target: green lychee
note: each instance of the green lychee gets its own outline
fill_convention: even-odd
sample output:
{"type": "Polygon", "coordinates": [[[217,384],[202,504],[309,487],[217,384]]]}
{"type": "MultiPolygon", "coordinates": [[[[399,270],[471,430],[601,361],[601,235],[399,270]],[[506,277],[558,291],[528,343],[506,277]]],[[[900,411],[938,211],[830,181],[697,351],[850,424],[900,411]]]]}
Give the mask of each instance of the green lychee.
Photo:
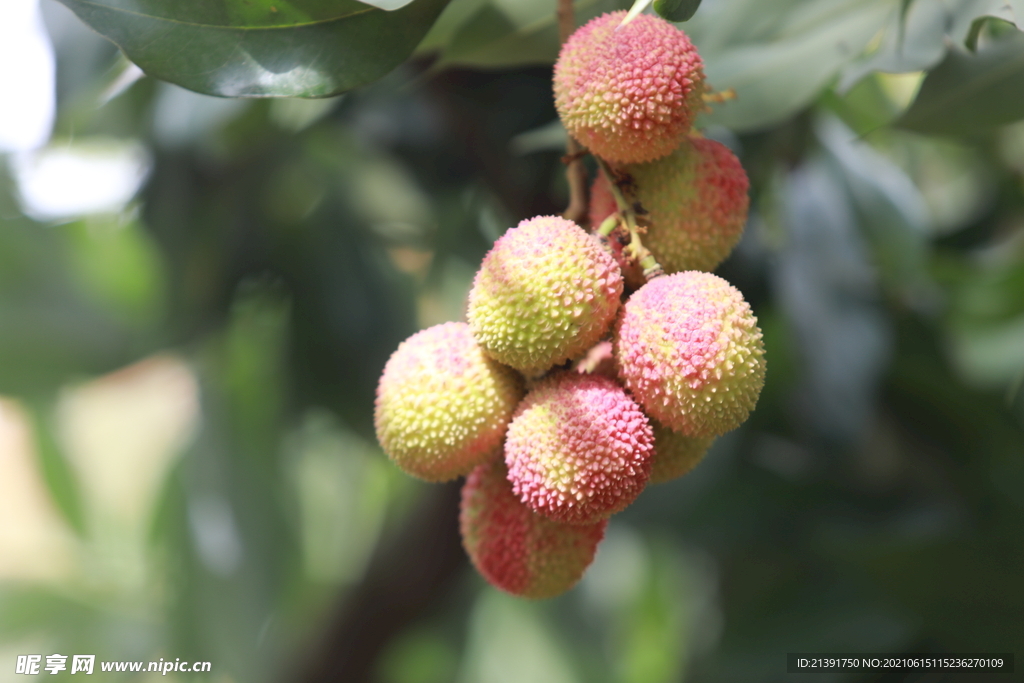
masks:
{"type": "Polygon", "coordinates": [[[723,279],[710,273],[688,271],[656,278],[635,292],[626,303],[617,325],[614,343],[620,378],[649,415],[667,427],[691,437],[704,438],[723,434],[739,426],[754,408],[764,382],[765,364],[762,336],[750,307],[740,292],[723,279]]]}
{"type": "MultiPolygon", "coordinates": [[[[624,189],[629,199],[637,201],[645,212],[642,216],[646,229],[643,241],[667,274],[689,270],[713,271],[731,252],[741,237],[748,215],[748,177],[736,156],[724,144],[701,137],[689,137],[671,155],[649,163],[624,165],[617,168],[629,180],[624,189]]],[[[591,194],[590,217],[592,225],[598,225],[617,209],[604,174],[599,174],[594,183],[591,194]]]]}
{"type": "Polygon", "coordinates": [[[499,458],[480,465],[472,471],[463,487],[460,512],[460,529],[464,547],[474,566],[493,586],[515,595],[530,598],[547,598],[563,593],[577,583],[594,558],[597,546],[603,537],[607,521],[602,520],[586,525],[571,525],[557,522],[535,513],[523,504],[513,492],[504,462],[499,458]]]}
{"type": "Polygon", "coordinates": [[[533,510],[555,520],[578,524],[593,523],[627,507],[642,491],[649,477],[654,435],[647,418],[637,405],[616,382],[604,376],[565,372],[548,377],[531,390],[517,408],[506,437],[504,454],[514,492],[533,510]]]}
{"type": "Polygon", "coordinates": [[[703,110],[704,75],[702,61],[685,33],[667,21],[651,15],[639,15],[622,27],[625,10],[599,16],[578,29],[563,46],[554,69],[555,106],[567,131],[595,154],[611,162],[632,163],[654,160],[671,153],[690,130],[696,115],[703,110]]]}
{"type": "Polygon", "coordinates": [[[657,423],[652,422],[655,441],[651,475],[649,483],[654,484],[667,482],[689,473],[705,456],[715,437],[690,437],[667,428],[657,423]]]}
{"type": "Polygon", "coordinates": [[[524,221],[501,237],[483,260],[469,296],[468,319],[477,341],[495,359],[528,374],[538,374],[585,352],[607,332],[619,308],[623,286],[621,274],[615,261],[594,238],[574,223],[559,217],[545,216],[524,221]]]}
{"type": "Polygon", "coordinates": [[[467,473],[478,464],[498,451],[514,410],[524,392],[522,379],[518,374],[487,356],[476,342],[467,324],[454,322],[438,325],[418,332],[401,344],[386,364],[377,389],[374,417],[377,437],[385,453],[405,472],[428,481],[445,481],[467,473]]]}

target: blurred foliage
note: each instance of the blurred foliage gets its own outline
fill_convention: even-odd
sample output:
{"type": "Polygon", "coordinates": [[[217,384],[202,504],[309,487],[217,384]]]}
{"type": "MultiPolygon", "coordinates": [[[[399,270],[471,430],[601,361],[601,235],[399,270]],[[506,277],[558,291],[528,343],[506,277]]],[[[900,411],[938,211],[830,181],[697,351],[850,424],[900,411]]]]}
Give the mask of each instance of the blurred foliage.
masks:
{"type": "MultiPolygon", "coordinates": [[[[166,680],[295,681],[335,614],[392,635],[368,656],[380,683],[768,681],[782,679],[787,651],[1018,652],[1024,641],[1024,197],[1024,123],[1020,123],[1020,2],[975,0],[706,0],[685,28],[700,50],[712,85],[738,94],[703,118],[703,131],[735,148],[751,178],[752,215],[740,248],[718,271],[745,292],[764,330],[770,371],[757,411],[744,427],[718,440],[704,463],[682,480],[653,487],[613,521],[597,559],[578,589],[549,602],[525,602],[494,592],[463,561],[455,578],[409,620],[385,610],[347,614],[434,490],[395,471],[373,442],[372,413],[376,378],[396,345],[418,328],[461,317],[472,274],[493,240],[523,217],[560,212],[568,200],[549,78],[558,40],[552,0],[451,0],[407,64],[334,100],[230,100],[207,97],[148,77],[133,83],[123,58],[59,4],[43,6],[57,47],[59,115],[53,143],[68,149],[100,137],[144,144],[152,159],[142,192],[120,210],[54,219],[32,218],[12,158],[0,166],[0,393],[15,400],[0,407],[0,653],[94,652],[102,660],[176,658],[212,661],[213,677],[177,675],[166,680]],[[18,423],[31,447],[27,465],[14,456],[18,423]]],[[[182,24],[162,47],[132,23],[127,37],[197,66],[123,49],[145,69],[199,90],[230,94],[325,94],[343,89],[336,73],[315,81],[256,59],[276,77],[266,91],[213,89],[216,79],[259,77],[249,56],[284,43],[313,51],[358,29],[330,13],[357,3],[280,3],[274,31],[255,32],[241,3],[216,3],[206,38],[182,24]],[[322,34],[301,34],[299,11],[325,11],[322,34]],[[164,67],[200,75],[205,84],[171,77],[164,67]]],[[[399,63],[419,38],[384,26],[446,4],[415,0],[365,36],[399,63]]],[[[105,15],[155,3],[66,1],[104,33],[105,15]]],[[[579,0],[577,21],[631,2],[579,0]]],[[[890,681],[892,677],[846,674],[806,680],[890,681]]]]}
{"type": "Polygon", "coordinates": [[[229,0],[213,3],[202,0],[188,0],[169,3],[152,0],[60,0],[88,24],[120,47],[132,61],[151,75],[203,93],[232,97],[327,97],[376,80],[406,59],[449,0],[418,0],[393,13],[352,0],[229,0]]]}
{"type": "Polygon", "coordinates": [[[1024,117],[1024,99],[1017,95],[1024,89],[1024,39],[1014,26],[1005,22],[976,23],[979,30],[970,35],[976,41],[984,26],[993,25],[994,43],[974,55],[951,51],[941,63],[929,72],[914,103],[897,121],[901,127],[925,133],[940,134],[952,134],[984,131],[996,126],[1012,122],[1024,117]]]}

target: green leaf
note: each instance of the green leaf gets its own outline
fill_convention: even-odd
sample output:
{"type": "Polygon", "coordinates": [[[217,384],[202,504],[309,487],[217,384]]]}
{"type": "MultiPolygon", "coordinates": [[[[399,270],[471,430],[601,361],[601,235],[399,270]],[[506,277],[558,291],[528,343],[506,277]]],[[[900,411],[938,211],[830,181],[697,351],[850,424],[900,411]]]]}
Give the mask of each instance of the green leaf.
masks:
{"type": "Polygon", "coordinates": [[[106,309],[120,322],[129,327],[144,328],[162,316],[164,277],[163,266],[155,244],[141,226],[132,220],[124,221],[107,217],[96,217],[64,225],[70,246],[69,257],[71,268],[85,295],[106,309]]]}
{"type": "Polygon", "coordinates": [[[449,0],[417,0],[398,10],[388,12],[353,0],[179,0],[170,3],[157,0],[60,0],[90,26],[120,47],[126,55],[148,74],[201,93],[232,97],[325,97],[335,95],[380,78],[407,59],[449,0]]]}
{"type": "Polygon", "coordinates": [[[881,285],[901,300],[922,300],[929,296],[937,296],[926,272],[927,229],[930,218],[926,201],[910,177],[888,158],[858,140],[855,133],[833,118],[822,118],[816,124],[816,134],[829,161],[829,166],[847,189],[851,207],[859,218],[862,233],[871,249],[881,285]]]}
{"type": "Polygon", "coordinates": [[[1024,33],[1014,31],[1012,35],[973,55],[951,50],[943,61],[927,75],[916,98],[908,109],[895,123],[898,127],[927,134],[956,135],[979,132],[1024,118],[1024,33]]]}
{"type": "MultiPolygon", "coordinates": [[[[462,21],[457,27],[445,25],[446,40],[436,33],[428,37],[421,48],[441,49],[440,59],[435,66],[464,66],[490,68],[503,68],[536,64],[549,65],[556,60],[559,50],[559,39],[555,11],[555,3],[551,0],[454,0],[452,8],[438,23],[448,23],[457,9],[462,21]]],[[[600,14],[624,8],[629,3],[624,0],[578,0],[574,3],[576,24],[581,25],[600,14]]]]}
{"type": "Polygon", "coordinates": [[[0,393],[19,395],[41,395],[54,390],[70,377],[107,372],[151,352],[153,340],[139,328],[133,329],[118,323],[104,308],[90,301],[91,296],[69,270],[77,256],[72,256],[73,247],[66,230],[48,229],[21,218],[6,221],[0,218],[0,372],[0,393]]]}
{"type": "Polygon", "coordinates": [[[977,17],[972,23],[967,36],[964,41],[964,43],[968,50],[972,52],[976,52],[980,36],[988,17],[977,17]]]}
{"type": "Polygon", "coordinates": [[[29,415],[41,471],[50,493],[59,510],[72,528],[79,534],[86,532],[80,492],[77,481],[68,463],[59,439],[59,433],[53,405],[51,400],[34,397],[26,401],[25,407],[29,415]]]}
{"type": "Polygon", "coordinates": [[[654,8],[657,13],[664,18],[670,21],[677,22],[685,22],[692,18],[701,4],[701,0],[655,0],[654,4],[654,8]]]}
{"type": "Polygon", "coordinates": [[[884,30],[878,48],[857,59],[844,71],[839,87],[840,92],[846,91],[870,72],[905,73],[929,69],[942,61],[948,43],[963,43],[969,39],[973,29],[980,18],[991,17],[1013,20],[1005,0],[956,0],[952,2],[903,1],[899,12],[893,15],[884,30]]]}
{"type": "Polygon", "coordinates": [[[755,130],[776,124],[813,102],[832,78],[861,52],[897,8],[891,0],[819,0],[797,4],[777,0],[757,5],[748,1],[743,4],[745,17],[758,12],[759,22],[745,22],[735,15],[737,3],[727,6],[710,5],[692,23],[693,30],[688,30],[704,61],[708,84],[718,90],[735,89],[738,98],[715,106],[712,114],[703,117],[700,125],[717,124],[737,130],[755,130]]]}

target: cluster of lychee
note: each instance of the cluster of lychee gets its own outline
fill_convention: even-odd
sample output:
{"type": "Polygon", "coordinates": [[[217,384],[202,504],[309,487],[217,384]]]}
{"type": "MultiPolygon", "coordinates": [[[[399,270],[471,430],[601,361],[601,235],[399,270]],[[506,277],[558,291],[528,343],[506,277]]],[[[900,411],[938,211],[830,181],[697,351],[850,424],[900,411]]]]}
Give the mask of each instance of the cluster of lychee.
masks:
{"type": "Polygon", "coordinates": [[[702,62],[683,31],[662,19],[642,14],[623,25],[624,11],[600,16],[579,29],[564,45],[553,75],[557,109],[569,133],[589,148],[606,170],[593,185],[590,218],[595,234],[562,217],[544,216],[526,220],[504,234],[484,258],[468,298],[467,322],[446,323],[421,331],[402,343],[386,364],[377,392],[374,423],[382,449],[405,472],[436,483],[467,475],[462,493],[460,523],[464,546],[477,570],[494,585],[516,595],[538,598],[556,595],[575,585],[593,559],[609,517],[630,505],[649,483],[666,481],[691,471],[716,437],[744,423],[757,401],[766,374],[762,338],[749,305],[737,289],[711,272],[736,245],[746,219],[748,182],[741,165],[727,148],[692,132],[693,118],[704,107],[702,62]],[[658,267],[638,270],[636,239],[640,236],[658,267]]]}

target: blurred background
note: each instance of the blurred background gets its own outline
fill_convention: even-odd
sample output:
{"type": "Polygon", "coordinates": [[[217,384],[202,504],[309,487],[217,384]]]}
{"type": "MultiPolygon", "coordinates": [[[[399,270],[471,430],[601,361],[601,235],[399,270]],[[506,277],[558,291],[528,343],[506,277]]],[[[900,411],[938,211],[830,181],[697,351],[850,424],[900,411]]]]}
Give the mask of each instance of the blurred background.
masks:
{"type": "MultiPolygon", "coordinates": [[[[569,200],[549,79],[557,45],[553,0],[453,0],[412,60],[373,84],[332,99],[221,100],[147,77],[54,0],[6,0],[0,37],[0,681],[14,681],[17,654],[92,653],[100,660],[210,660],[211,674],[168,674],[163,681],[373,681],[379,683],[650,683],[785,680],[786,652],[1024,652],[1024,125],[985,117],[1024,88],[960,92],[966,60],[1020,65],[1019,3],[947,0],[706,0],[686,29],[701,51],[712,86],[738,92],[699,124],[739,155],[751,179],[752,212],[742,243],[718,273],[744,291],[765,334],[769,374],[756,411],[743,427],[719,439],[702,465],[681,480],[649,488],[631,508],[613,518],[595,563],[577,588],[551,601],[513,599],[486,585],[463,557],[456,526],[458,485],[428,486],[397,472],[375,444],[371,417],[376,379],[398,342],[422,327],[460,318],[473,274],[491,242],[524,217],[561,212],[569,200]]],[[[908,678],[862,674],[800,674],[801,681],[969,680],[935,673],[908,678]]],[[[577,22],[630,2],[582,0],[577,22]]]]}

